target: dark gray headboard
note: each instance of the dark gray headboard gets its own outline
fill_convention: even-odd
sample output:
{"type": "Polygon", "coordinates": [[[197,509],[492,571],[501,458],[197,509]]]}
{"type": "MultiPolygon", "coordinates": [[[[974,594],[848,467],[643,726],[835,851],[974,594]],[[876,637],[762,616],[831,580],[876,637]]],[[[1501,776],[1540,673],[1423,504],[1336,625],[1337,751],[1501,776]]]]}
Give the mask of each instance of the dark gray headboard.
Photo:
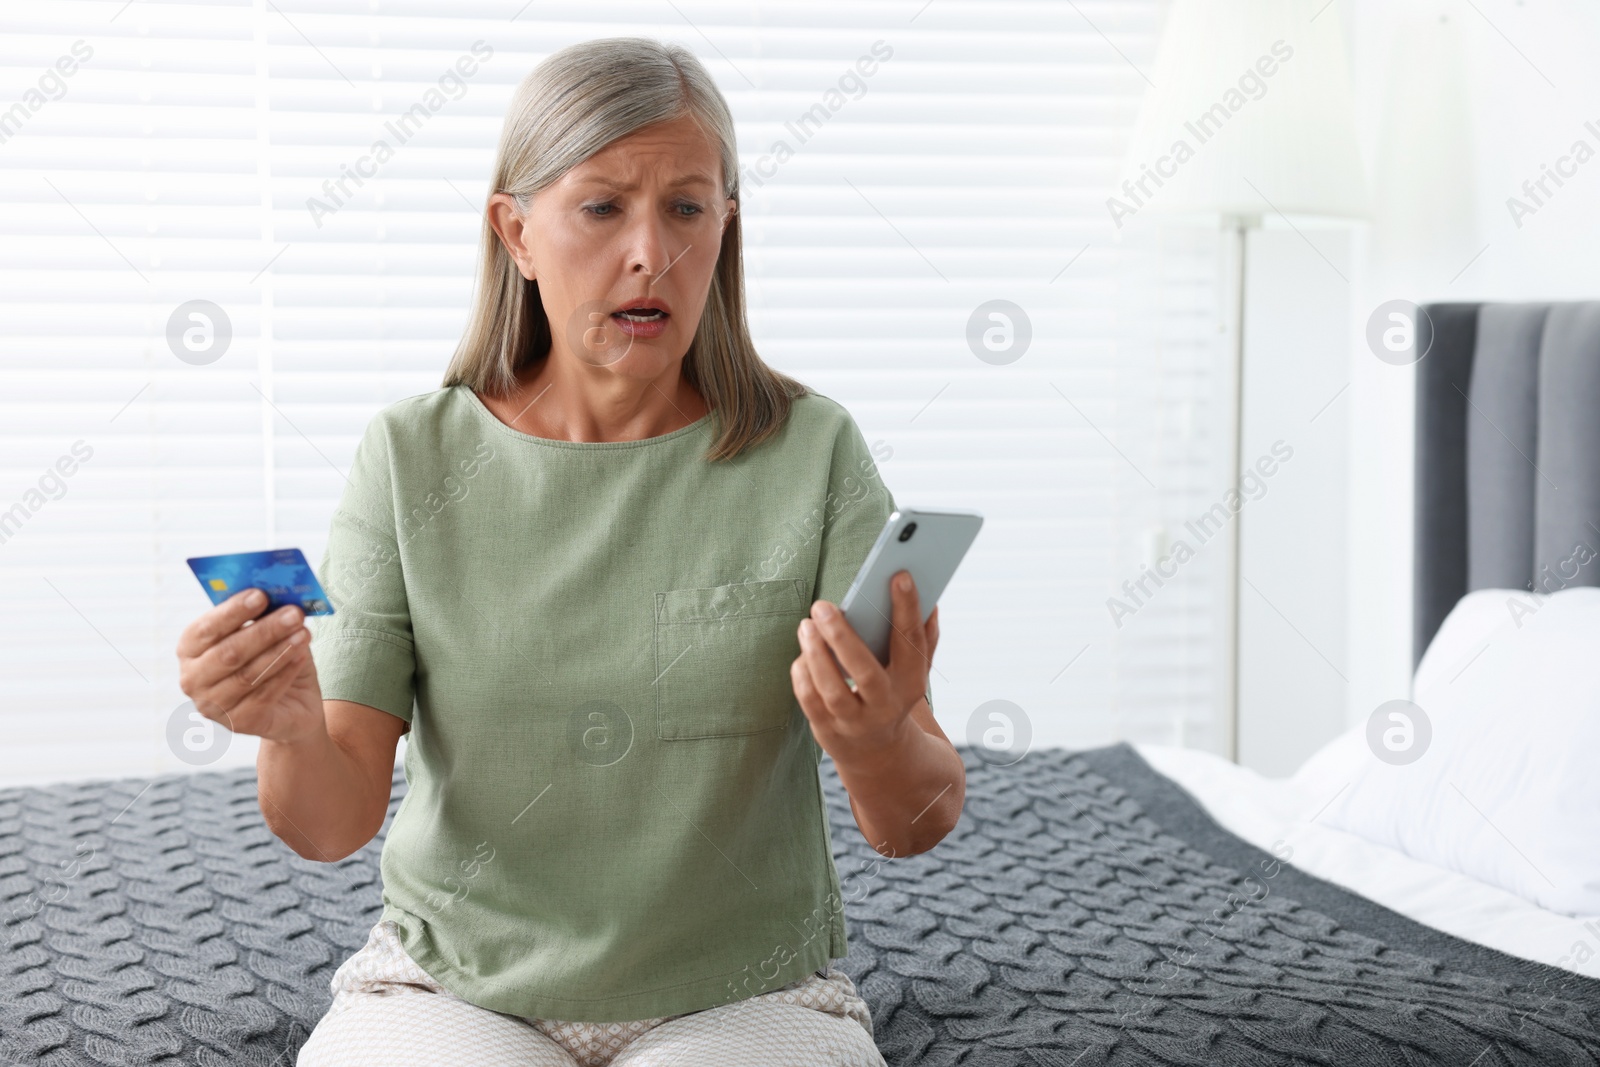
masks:
{"type": "Polygon", "coordinates": [[[1415,488],[1414,666],[1454,604],[1469,591],[1485,588],[1519,588],[1550,592],[1570,586],[1600,586],[1600,301],[1556,303],[1446,303],[1425,305],[1417,327],[1418,350],[1427,353],[1417,365],[1415,488]]]}

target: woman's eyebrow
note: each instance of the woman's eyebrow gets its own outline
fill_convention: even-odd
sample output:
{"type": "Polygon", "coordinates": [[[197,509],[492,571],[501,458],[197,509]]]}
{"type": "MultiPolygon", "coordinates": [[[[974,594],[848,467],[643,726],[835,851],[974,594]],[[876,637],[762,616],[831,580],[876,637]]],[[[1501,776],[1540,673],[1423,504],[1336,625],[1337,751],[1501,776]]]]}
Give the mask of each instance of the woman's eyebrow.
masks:
{"type": "MultiPolygon", "coordinates": [[[[631,191],[638,188],[638,183],[622,183],[600,176],[592,176],[585,178],[579,179],[578,184],[595,184],[602,185],[617,191],[631,191]]],[[[696,173],[679,178],[667,184],[669,188],[675,188],[691,184],[716,185],[711,178],[703,174],[696,173]]]]}

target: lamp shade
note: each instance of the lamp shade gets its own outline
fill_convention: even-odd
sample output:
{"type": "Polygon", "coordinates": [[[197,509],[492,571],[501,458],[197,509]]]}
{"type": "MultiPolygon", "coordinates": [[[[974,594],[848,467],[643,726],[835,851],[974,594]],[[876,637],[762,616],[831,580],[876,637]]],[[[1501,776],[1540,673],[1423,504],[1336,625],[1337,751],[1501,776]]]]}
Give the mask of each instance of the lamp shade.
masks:
{"type": "Polygon", "coordinates": [[[1365,217],[1368,209],[1365,179],[1356,135],[1345,49],[1336,9],[1320,14],[1314,5],[1293,0],[1173,0],[1140,114],[1125,157],[1123,181],[1107,204],[1119,227],[1129,215],[1156,212],[1217,212],[1234,216],[1274,212],[1351,218],[1365,217]]]}

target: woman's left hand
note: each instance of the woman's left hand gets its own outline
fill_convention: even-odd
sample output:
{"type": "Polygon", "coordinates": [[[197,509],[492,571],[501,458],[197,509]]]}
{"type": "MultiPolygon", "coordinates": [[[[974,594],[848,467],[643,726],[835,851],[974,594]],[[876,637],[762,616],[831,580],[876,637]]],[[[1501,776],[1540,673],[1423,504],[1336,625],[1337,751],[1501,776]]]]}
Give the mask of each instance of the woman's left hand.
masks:
{"type": "Polygon", "coordinates": [[[892,615],[888,666],[881,664],[835,605],[822,599],[812,603],[811,617],[799,623],[800,655],[790,666],[794,692],[819,744],[839,763],[868,761],[894,751],[908,729],[921,729],[910,717],[911,710],[926,694],[930,662],[938,641],[938,610],[935,606],[925,625],[921,623],[920,599],[909,572],[901,570],[891,582],[892,615]],[[855,685],[853,690],[829,653],[830,647],[855,685]]]}

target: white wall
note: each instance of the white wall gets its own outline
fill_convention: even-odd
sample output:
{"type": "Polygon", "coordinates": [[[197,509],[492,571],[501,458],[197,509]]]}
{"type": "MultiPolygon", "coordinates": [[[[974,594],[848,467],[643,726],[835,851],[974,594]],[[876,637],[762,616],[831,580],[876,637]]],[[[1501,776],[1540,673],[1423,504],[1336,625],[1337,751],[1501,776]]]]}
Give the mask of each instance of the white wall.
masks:
{"type": "Polygon", "coordinates": [[[1264,232],[1251,245],[1245,451],[1247,460],[1320,388],[1350,383],[1267,496],[1242,514],[1243,570],[1272,600],[1275,612],[1247,585],[1241,601],[1241,761],[1267,773],[1285,773],[1342,726],[1359,724],[1383,701],[1410,693],[1414,369],[1381,363],[1365,345],[1365,326],[1374,308],[1388,300],[1436,301],[1587,299],[1600,292],[1600,73],[1591,56],[1600,39],[1600,10],[1576,0],[1530,5],[1504,0],[1338,0],[1325,16],[1343,18],[1373,209],[1371,220],[1346,231],[1264,232]],[[1580,139],[1596,154],[1538,204],[1521,187],[1574,150],[1580,139]],[[1349,278],[1344,286],[1308,248],[1308,238],[1349,278]],[[1517,220],[1507,204],[1512,196],[1535,208],[1517,220]]]}
{"type": "Polygon", "coordinates": [[[1528,300],[1596,298],[1600,291],[1600,155],[1590,161],[1519,227],[1509,213],[1506,200],[1581,139],[1600,154],[1600,138],[1585,122],[1600,124],[1600,72],[1592,58],[1600,36],[1600,10],[1579,0],[1530,5],[1504,0],[1340,0],[1350,42],[1360,127],[1376,200],[1374,219],[1356,238],[1352,312],[1348,334],[1351,376],[1348,537],[1349,724],[1363,721],[1382,701],[1409,693],[1413,372],[1381,363],[1366,349],[1362,334],[1370,311],[1385,300],[1528,300]]]}

